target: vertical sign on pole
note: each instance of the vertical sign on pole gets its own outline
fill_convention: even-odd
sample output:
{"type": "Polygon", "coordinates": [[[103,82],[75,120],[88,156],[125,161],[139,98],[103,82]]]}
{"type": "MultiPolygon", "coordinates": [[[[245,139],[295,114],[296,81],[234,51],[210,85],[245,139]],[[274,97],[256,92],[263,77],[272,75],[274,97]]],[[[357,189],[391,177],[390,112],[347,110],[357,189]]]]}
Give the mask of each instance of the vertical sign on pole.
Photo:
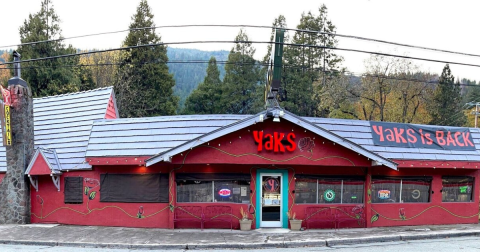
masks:
{"type": "Polygon", "coordinates": [[[10,111],[11,100],[10,91],[6,89],[4,89],[0,84],[0,90],[1,90],[4,102],[2,103],[3,107],[1,115],[4,116],[0,119],[2,119],[2,126],[3,144],[7,146],[11,146],[12,144],[12,134],[11,130],[10,111]]]}

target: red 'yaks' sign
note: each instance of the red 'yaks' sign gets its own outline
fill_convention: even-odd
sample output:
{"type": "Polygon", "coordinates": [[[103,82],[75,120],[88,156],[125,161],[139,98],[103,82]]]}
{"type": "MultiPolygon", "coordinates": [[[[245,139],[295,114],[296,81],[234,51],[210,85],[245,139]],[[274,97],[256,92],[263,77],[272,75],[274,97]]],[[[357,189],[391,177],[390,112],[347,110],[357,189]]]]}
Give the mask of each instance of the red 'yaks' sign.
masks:
{"type": "Polygon", "coordinates": [[[266,134],[262,131],[253,131],[254,140],[257,145],[257,150],[262,151],[264,147],[266,151],[267,150],[272,150],[275,152],[285,152],[285,150],[292,152],[296,149],[297,146],[294,140],[296,135],[293,133],[288,133],[285,138],[285,133],[274,132],[272,136],[272,134],[266,134]]]}
{"type": "Polygon", "coordinates": [[[370,122],[370,123],[374,145],[416,148],[430,148],[446,150],[476,150],[472,137],[468,128],[440,127],[421,126],[417,125],[379,122],[370,122]]]}

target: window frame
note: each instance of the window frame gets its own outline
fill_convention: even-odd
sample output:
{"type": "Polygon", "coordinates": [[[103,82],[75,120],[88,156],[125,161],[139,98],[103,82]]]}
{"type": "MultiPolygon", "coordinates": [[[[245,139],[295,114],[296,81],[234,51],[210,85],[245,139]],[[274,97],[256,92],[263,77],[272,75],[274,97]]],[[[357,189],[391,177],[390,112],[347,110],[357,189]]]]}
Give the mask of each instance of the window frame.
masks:
{"type": "MultiPolygon", "coordinates": [[[[252,204],[251,191],[251,181],[246,180],[242,179],[238,179],[226,178],[227,179],[207,180],[201,180],[204,182],[210,182],[212,183],[211,188],[212,201],[209,202],[205,201],[178,202],[178,180],[175,181],[175,199],[176,203],[187,204],[199,204],[197,203],[214,204],[252,204]],[[215,199],[215,183],[216,181],[220,182],[225,181],[229,181],[233,182],[235,181],[240,182],[244,182],[247,186],[247,196],[243,197],[248,197],[249,203],[236,202],[220,201],[216,202],[215,199]]],[[[192,180],[183,180],[186,181],[194,181],[192,180]]]]}
{"type": "MultiPolygon", "coordinates": [[[[362,202],[360,203],[343,203],[344,191],[344,181],[351,181],[353,180],[351,179],[338,177],[339,178],[331,178],[327,177],[323,178],[317,178],[309,178],[308,179],[312,180],[316,180],[316,202],[314,203],[297,203],[294,199],[294,204],[305,205],[311,204],[320,205],[350,205],[365,204],[365,180],[354,180],[352,181],[360,181],[363,182],[363,189],[362,202]],[[324,181],[322,180],[340,181],[340,203],[329,203],[319,202],[319,181],[324,181]]],[[[295,191],[294,195],[296,195],[297,194],[296,189],[297,191],[296,183],[297,185],[297,180],[302,179],[307,179],[307,178],[296,178],[295,181],[295,191]]]]}
{"type": "Polygon", "coordinates": [[[371,204],[428,204],[432,203],[432,199],[431,196],[433,177],[431,176],[423,176],[424,180],[429,182],[430,183],[428,191],[428,201],[426,202],[405,202],[402,200],[403,186],[403,181],[415,181],[415,179],[422,180],[419,178],[414,176],[410,177],[406,176],[392,177],[383,177],[379,176],[378,178],[372,178],[371,180],[371,184],[375,184],[372,182],[375,180],[389,180],[393,181],[395,180],[400,181],[399,190],[399,202],[373,202],[373,200],[372,200],[371,204]]]}
{"type": "Polygon", "coordinates": [[[441,177],[442,183],[442,190],[441,188],[442,196],[442,204],[444,203],[448,204],[452,203],[453,204],[458,204],[458,203],[462,204],[475,203],[475,176],[470,176],[467,175],[463,176],[443,176],[441,177]],[[472,180],[472,185],[470,201],[452,201],[454,202],[443,201],[443,190],[444,186],[443,181],[444,178],[471,178],[472,180]]]}

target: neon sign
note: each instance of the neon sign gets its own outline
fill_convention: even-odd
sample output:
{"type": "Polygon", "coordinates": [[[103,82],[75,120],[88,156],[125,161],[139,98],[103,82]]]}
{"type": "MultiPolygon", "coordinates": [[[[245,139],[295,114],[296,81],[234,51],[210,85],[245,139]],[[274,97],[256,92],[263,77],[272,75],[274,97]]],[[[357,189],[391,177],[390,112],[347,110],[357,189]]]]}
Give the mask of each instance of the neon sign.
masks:
{"type": "Polygon", "coordinates": [[[218,194],[222,197],[227,197],[231,195],[231,190],[229,189],[223,189],[219,190],[218,194]]]}
{"type": "Polygon", "coordinates": [[[381,199],[388,199],[390,198],[390,194],[391,194],[390,190],[379,190],[378,193],[378,198],[381,199]]]}
{"type": "Polygon", "coordinates": [[[275,152],[285,152],[285,150],[292,152],[296,149],[297,145],[294,140],[295,138],[295,133],[288,133],[285,140],[285,133],[274,132],[273,134],[266,134],[262,131],[253,131],[254,140],[257,145],[257,149],[260,153],[263,149],[275,152]]]}

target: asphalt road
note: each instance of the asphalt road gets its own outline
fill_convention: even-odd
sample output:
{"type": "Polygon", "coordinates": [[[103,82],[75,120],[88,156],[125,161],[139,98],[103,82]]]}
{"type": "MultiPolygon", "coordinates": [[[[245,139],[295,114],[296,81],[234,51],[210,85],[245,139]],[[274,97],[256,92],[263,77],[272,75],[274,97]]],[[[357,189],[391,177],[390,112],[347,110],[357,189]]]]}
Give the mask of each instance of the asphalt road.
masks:
{"type": "MultiPolygon", "coordinates": [[[[299,249],[302,251],[307,251],[311,252],[316,251],[346,252],[348,251],[363,252],[383,252],[426,251],[444,252],[459,251],[480,251],[480,237],[462,237],[458,238],[438,239],[429,240],[394,242],[377,243],[357,245],[326,247],[304,247],[299,249]]],[[[161,250],[140,250],[118,249],[83,248],[61,247],[35,246],[13,245],[2,245],[0,247],[0,251],[5,252],[91,252],[119,252],[142,251],[163,251],[161,250]]],[[[260,249],[256,251],[264,252],[298,252],[299,248],[278,248],[274,249],[260,249]]],[[[185,251],[187,250],[166,250],[164,251],[174,252],[185,251]]],[[[232,250],[224,250],[218,249],[214,252],[230,251],[232,250]]]]}

